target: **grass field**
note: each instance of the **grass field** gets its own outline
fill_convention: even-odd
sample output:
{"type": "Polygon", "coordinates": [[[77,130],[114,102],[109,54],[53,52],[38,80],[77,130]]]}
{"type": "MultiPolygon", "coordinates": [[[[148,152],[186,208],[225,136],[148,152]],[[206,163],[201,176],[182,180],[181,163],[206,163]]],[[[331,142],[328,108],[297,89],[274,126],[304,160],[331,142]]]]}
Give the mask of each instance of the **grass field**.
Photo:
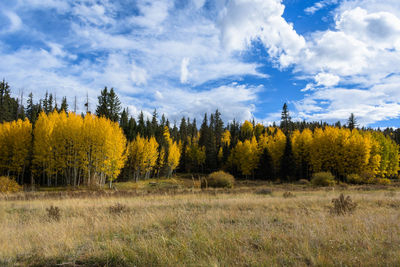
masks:
{"type": "Polygon", "coordinates": [[[29,265],[34,266],[51,265],[72,266],[242,266],[400,266],[400,192],[398,188],[353,187],[329,189],[290,185],[269,186],[270,193],[261,185],[249,185],[243,184],[231,190],[191,190],[175,189],[171,191],[160,190],[153,192],[149,189],[142,194],[138,191],[134,194],[102,194],[58,195],[47,192],[31,193],[38,196],[29,200],[19,200],[10,197],[0,200],[0,266],[29,265]],[[333,215],[329,212],[332,198],[337,198],[341,192],[350,196],[357,205],[354,213],[341,216],[333,215]],[[60,209],[59,215],[49,216],[47,210],[52,204],[60,209]],[[282,196],[288,189],[293,194],[289,197],[282,196]]]}

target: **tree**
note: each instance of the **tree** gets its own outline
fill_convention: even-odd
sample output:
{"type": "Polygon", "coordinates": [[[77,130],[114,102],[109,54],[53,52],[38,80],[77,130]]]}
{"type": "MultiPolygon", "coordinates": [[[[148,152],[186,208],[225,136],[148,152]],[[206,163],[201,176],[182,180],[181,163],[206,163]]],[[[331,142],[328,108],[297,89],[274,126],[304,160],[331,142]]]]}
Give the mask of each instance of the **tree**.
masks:
{"type": "Polygon", "coordinates": [[[292,135],[292,145],[293,153],[295,160],[296,164],[297,176],[298,178],[309,179],[311,174],[311,148],[313,140],[313,135],[312,131],[308,129],[304,129],[300,134],[300,130],[295,130],[292,135]]]}
{"type": "Polygon", "coordinates": [[[288,181],[292,180],[295,176],[296,169],[294,168],[296,167],[292,149],[292,143],[289,135],[287,135],[286,138],[286,142],[284,151],[281,162],[280,168],[280,176],[282,180],[288,181]]]}
{"type": "Polygon", "coordinates": [[[229,160],[232,164],[236,165],[241,172],[246,178],[250,175],[252,175],[259,162],[259,155],[258,144],[254,135],[251,140],[239,141],[233,150],[230,156],[229,160]]]}
{"type": "Polygon", "coordinates": [[[259,162],[255,172],[258,179],[266,180],[270,180],[274,178],[274,173],[272,158],[269,151],[267,147],[265,147],[261,153],[259,162]]]}
{"type": "Polygon", "coordinates": [[[357,121],[353,113],[351,113],[350,117],[348,119],[347,123],[347,127],[351,130],[352,130],[358,127],[357,121]]]}
{"type": "Polygon", "coordinates": [[[18,119],[18,111],[23,107],[19,107],[18,101],[15,99],[11,97],[11,92],[10,87],[7,82],[6,83],[4,79],[0,83],[0,122],[6,121],[10,121],[18,119]]]}
{"type": "Polygon", "coordinates": [[[32,92],[31,92],[28,97],[27,104],[26,113],[27,117],[32,124],[36,124],[35,123],[38,117],[40,110],[40,109],[39,105],[33,103],[33,96],[32,92]]]}
{"type": "Polygon", "coordinates": [[[59,111],[59,112],[63,111],[67,113],[68,111],[68,107],[67,98],[64,96],[62,99],[61,105],[59,111]]]}
{"type": "Polygon", "coordinates": [[[109,112],[109,116],[108,118],[113,121],[116,122],[120,119],[119,118],[121,110],[121,103],[113,88],[111,88],[108,97],[108,101],[107,101],[109,112]]]}
{"type": "Polygon", "coordinates": [[[156,166],[157,161],[158,157],[158,148],[159,146],[157,142],[154,137],[148,139],[144,138],[139,135],[137,135],[134,141],[131,142],[128,147],[129,151],[129,162],[130,162],[134,172],[134,178],[137,182],[141,178],[149,179],[156,166]]]}
{"type": "Polygon", "coordinates": [[[163,164],[166,169],[166,176],[170,178],[173,172],[179,164],[180,154],[180,149],[177,142],[172,140],[170,136],[170,132],[168,128],[168,126],[164,126],[164,130],[163,134],[165,142],[165,147],[163,148],[165,152],[164,159],[164,164],[163,164]]]}
{"type": "Polygon", "coordinates": [[[291,118],[289,112],[288,107],[286,103],[284,103],[282,110],[281,116],[281,120],[280,127],[285,134],[286,136],[292,129],[292,125],[291,118]]]}
{"type": "Polygon", "coordinates": [[[106,86],[101,92],[100,96],[98,96],[98,104],[96,110],[96,115],[100,117],[104,117],[109,119],[115,122],[119,121],[120,114],[121,108],[121,103],[113,88],[111,88],[109,92],[106,86]]]}

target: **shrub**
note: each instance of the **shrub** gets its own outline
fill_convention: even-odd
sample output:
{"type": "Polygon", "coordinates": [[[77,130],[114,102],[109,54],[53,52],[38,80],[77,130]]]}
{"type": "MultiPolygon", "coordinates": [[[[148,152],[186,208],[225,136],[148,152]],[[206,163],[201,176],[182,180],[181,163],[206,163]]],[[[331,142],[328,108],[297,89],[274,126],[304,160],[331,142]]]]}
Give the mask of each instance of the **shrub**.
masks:
{"type": "Polygon", "coordinates": [[[319,172],[314,174],[311,180],[311,184],[312,184],[315,186],[331,186],[335,184],[334,176],[329,172],[319,172]]]}
{"type": "Polygon", "coordinates": [[[117,203],[114,205],[109,207],[109,212],[112,214],[120,214],[124,213],[128,211],[128,208],[126,207],[127,206],[119,203],[117,203]]]}
{"type": "Polygon", "coordinates": [[[351,196],[344,197],[344,195],[342,194],[336,199],[332,199],[333,207],[330,208],[330,213],[334,215],[344,215],[348,213],[352,213],[355,209],[357,205],[356,203],[353,203],[350,197],[351,196]]]}
{"type": "Polygon", "coordinates": [[[284,192],[283,196],[284,198],[288,198],[295,197],[295,194],[291,193],[293,192],[288,191],[286,192],[284,192]]]}
{"type": "Polygon", "coordinates": [[[261,189],[255,192],[256,194],[265,195],[270,195],[272,194],[272,190],[267,188],[263,189],[261,189]]]}
{"type": "Polygon", "coordinates": [[[352,184],[362,184],[366,182],[360,175],[356,174],[350,174],[346,176],[346,182],[352,184]]]}
{"type": "Polygon", "coordinates": [[[378,178],[377,180],[377,184],[386,185],[392,184],[391,183],[391,181],[389,179],[385,178],[378,178]]]}
{"type": "Polygon", "coordinates": [[[46,208],[47,213],[48,217],[50,220],[59,221],[61,217],[60,209],[56,206],[51,205],[50,208],[46,208]]]}
{"type": "Polygon", "coordinates": [[[309,185],[310,183],[310,181],[305,179],[300,179],[298,182],[298,184],[305,185],[309,185]]]}
{"type": "Polygon", "coordinates": [[[21,186],[14,180],[7,177],[0,177],[0,193],[13,193],[18,192],[22,190],[22,186],[21,186]]]}
{"type": "Polygon", "coordinates": [[[234,177],[228,173],[221,171],[217,171],[219,172],[214,172],[210,174],[207,178],[204,178],[201,182],[201,188],[209,187],[218,188],[232,188],[234,184],[234,177]]]}

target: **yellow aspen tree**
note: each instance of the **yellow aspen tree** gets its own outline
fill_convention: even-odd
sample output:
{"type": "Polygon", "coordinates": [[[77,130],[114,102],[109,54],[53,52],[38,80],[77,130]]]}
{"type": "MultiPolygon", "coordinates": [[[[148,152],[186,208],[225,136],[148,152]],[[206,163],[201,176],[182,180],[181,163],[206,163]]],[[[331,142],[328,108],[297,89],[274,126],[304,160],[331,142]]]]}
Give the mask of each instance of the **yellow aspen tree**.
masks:
{"type": "Polygon", "coordinates": [[[10,122],[6,122],[0,125],[0,169],[9,176],[11,175],[15,176],[18,182],[22,183],[22,176],[28,163],[28,158],[31,147],[32,133],[32,125],[27,119],[23,121],[19,119],[19,120],[10,122]]]}
{"type": "Polygon", "coordinates": [[[34,133],[33,157],[34,171],[38,174],[42,173],[42,183],[45,183],[47,177],[47,185],[50,186],[51,185],[52,159],[52,134],[54,127],[54,121],[49,119],[49,117],[42,111],[39,115],[37,120],[35,124],[34,133]]]}
{"type": "Polygon", "coordinates": [[[156,166],[157,161],[158,157],[158,148],[159,146],[154,136],[149,139],[143,138],[138,134],[135,139],[130,143],[129,148],[129,156],[131,164],[134,169],[134,177],[136,181],[140,178],[144,177],[145,178],[149,178],[151,173],[156,166]]]}
{"type": "Polygon", "coordinates": [[[291,137],[293,154],[295,159],[297,169],[302,178],[307,178],[310,176],[311,160],[311,150],[313,139],[313,135],[311,129],[305,129],[301,132],[296,129],[292,134],[292,139],[291,137]]]}
{"type": "Polygon", "coordinates": [[[163,136],[166,144],[166,149],[165,166],[167,169],[167,177],[170,177],[175,168],[179,165],[180,154],[181,154],[179,145],[174,141],[171,139],[169,129],[166,125],[164,128],[163,136]]]}
{"type": "Polygon", "coordinates": [[[253,124],[250,122],[246,120],[241,126],[240,131],[241,138],[242,140],[251,139],[254,133],[253,132],[253,124]]]}
{"type": "Polygon", "coordinates": [[[82,159],[81,157],[84,153],[84,145],[82,142],[83,120],[82,116],[75,114],[77,113],[69,112],[67,118],[67,123],[64,129],[64,134],[66,149],[66,166],[65,175],[67,180],[71,185],[76,186],[80,184],[81,176],[82,173],[80,168],[82,159]]]}
{"type": "Polygon", "coordinates": [[[371,151],[371,143],[370,139],[366,136],[361,135],[357,129],[353,129],[347,143],[347,147],[345,147],[347,154],[345,168],[344,172],[339,174],[343,175],[355,173],[361,175],[368,168],[368,164],[370,159],[371,151]]]}
{"type": "Polygon", "coordinates": [[[258,144],[254,135],[251,140],[246,140],[243,142],[239,141],[231,153],[229,161],[238,167],[242,174],[246,177],[252,174],[254,170],[257,166],[259,159],[259,153],[258,144]]]}
{"type": "MultiPolygon", "coordinates": [[[[112,186],[112,182],[117,179],[118,176],[125,163],[127,157],[127,153],[126,144],[127,141],[122,129],[120,128],[118,123],[104,118],[104,123],[106,127],[110,130],[106,133],[104,147],[105,145],[104,166],[105,164],[104,172],[108,180],[110,189],[112,186]]],[[[105,180],[102,181],[105,182],[105,180]]]]}
{"type": "Polygon", "coordinates": [[[260,136],[259,146],[259,150],[261,151],[266,147],[267,147],[271,155],[272,160],[274,168],[275,171],[280,170],[280,165],[282,157],[283,156],[286,143],[286,137],[284,133],[278,128],[269,127],[269,129],[264,135],[260,136]],[[268,132],[272,133],[273,134],[268,134],[268,132]]]}

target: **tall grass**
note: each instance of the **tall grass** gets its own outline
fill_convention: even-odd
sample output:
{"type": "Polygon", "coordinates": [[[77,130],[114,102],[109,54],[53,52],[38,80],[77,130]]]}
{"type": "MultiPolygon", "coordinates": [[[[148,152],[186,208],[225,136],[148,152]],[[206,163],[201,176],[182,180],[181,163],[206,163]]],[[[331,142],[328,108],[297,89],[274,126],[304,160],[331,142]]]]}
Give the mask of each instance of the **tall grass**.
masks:
{"type": "Polygon", "coordinates": [[[118,266],[122,265],[151,266],[278,266],[332,265],[357,266],[400,266],[400,194],[381,191],[345,191],[358,206],[354,213],[343,216],[334,216],[329,213],[332,198],[336,198],[340,192],[314,190],[296,192],[296,198],[284,198],[281,194],[263,195],[251,193],[229,194],[216,194],[150,195],[138,197],[110,197],[15,201],[0,201],[0,266],[27,265],[72,265],[118,266]],[[60,207],[60,220],[49,220],[46,210],[52,205],[60,207]],[[124,207],[124,212],[109,212],[118,205],[124,207]]]}

